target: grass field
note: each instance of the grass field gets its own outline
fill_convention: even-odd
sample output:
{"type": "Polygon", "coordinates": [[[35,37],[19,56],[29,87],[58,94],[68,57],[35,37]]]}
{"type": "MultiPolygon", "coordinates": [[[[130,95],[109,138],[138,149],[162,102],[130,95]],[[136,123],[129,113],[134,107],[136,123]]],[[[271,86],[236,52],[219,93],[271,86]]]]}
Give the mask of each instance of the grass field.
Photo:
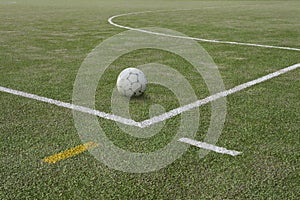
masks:
{"type": "MultiPolygon", "coordinates": [[[[53,164],[42,162],[44,158],[82,144],[81,140],[75,127],[72,110],[3,92],[0,92],[0,180],[0,199],[298,199],[300,195],[300,91],[300,70],[296,69],[280,76],[231,95],[227,96],[227,114],[223,130],[216,145],[222,147],[239,151],[244,153],[236,157],[212,152],[200,159],[198,155],[199,148],[191,147],[177,160],[164,168],[148,173],[128,173],[112,169],[101,162],[87,151],[75,156],[53,164]]],[[[156,11],[152,13],[143,13],[115,18],[115,23],[136,28],[143,27],[159,27],[171,29],[192,37],[296,48],[300,48],[300,1],[156,1],[146,1],[130,0],[126,1],[92,0],[86,1],[72,0],[17,0],[13,2],[0,0],[0,87],[10,88],[65,102],[72,103],[73,85],[78,71],[86,56],[99,44],[109,38],[125,30],[111,25],[107,21],[109,17],[120,14],[144,11],[156,11]]],[[[198,42],[210,55],[218,67],[226,89],[242,84],[295,64],[300,63],[300,51],[287,50],[203,42],[198,42]]],[[[168,52],[152,49],[141,49],[120,57],[106,70],[97,87],[95,109],[111,114],[111,94],[115,85],[118,73],[124,68],[154,62],[170,66],[180,72],[190,83],[198,99],[204,98],[210,95],[202,78],[185,60],[168,52]]],[[[115,145],[133,152],[152,152],[163,147],[170,142],[176,133],[180,119],[180,115],[167,120],[159,134],[147,139],[133,137],[123,132],[114,121],[97,118],[107,136],[115,145]]],[[[149,118],[151,105],[160,104],[166,112],[180,106],[178,101],[169,89],[150,83],[144,96],[130,100],[130,112],[134,120],[141,121],[149,118]]],[[[200,118],[195,140],[203,141],[210,123],[211,103],[200,107],[200,118]]]]}

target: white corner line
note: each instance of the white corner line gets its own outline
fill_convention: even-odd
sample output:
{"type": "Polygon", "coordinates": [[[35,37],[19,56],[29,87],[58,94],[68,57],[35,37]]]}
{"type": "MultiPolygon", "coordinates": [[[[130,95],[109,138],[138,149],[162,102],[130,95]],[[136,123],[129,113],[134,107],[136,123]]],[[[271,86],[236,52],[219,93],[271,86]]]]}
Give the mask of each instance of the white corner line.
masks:
{"type": "Polygon", "coordinates": [[[39,101],[66,108],[77,111],[97,116],[106,119],[122,123],[127,125],[140,127],[140,123],[138,122],[133,121],[135,120],[125,118],[111,114],[110,114],[96,110],[89,108],[60,101],[49,98],[44,97],[33,94],[28,93],[0,86],[0,91],[19,96],[39,101]]]}
{"type": "MultiPolygon", "coordinates": [[[[186,39],[198,41],[214,43],[225,44],[235,45],[246,46],[259,47],[263,48],[278,49],[294,51],[300,51],[300,49],[298,48],[287,47],[277,46],[259,44],[245,43],[241,42],[229,41],[213,40],[200,38],[184,36],[171,35],[169,34],[162,33],[136,28],[121,25],[114,22],[113,23],[113,19],[124,16],[142,14],[146,13],[161,12],[166,12],[167,10],[161,10],[157,11],[151,11],[135,12],[123,14],[115,15],[109,18],[108,21],[113,26],[129,30],[155,35],[177,38],[182,39],[186,39]]],[[[181,9],[184,10],[196,10],[194,9],[181,9]]],[[[175,11],[181,11],[177,9],[178,10],[172,10],[175,11]]],[[[168,11],[173,11],[171,10],[170,10],[168,11]]]]}
{"type": "Polygon", "coordinates": [[[221,98],[226,97],[231,94],[233,94],[240,91],[255,85],[266,81],[296,69],[300,67],[300,63],[293,65],[262,77],[245,83],[224,91],[214,94],[205,98],[183,106],[172,110],[163,114],[153,117],[147,120],[142,121],[141,123],[141,127],[144,128],[173,117],[197,107],[204,105],[221,98]]]}
{"type": "Polygon", "coordinates": [[[182,142],[194,146],[208,150],[210,150],[218,153],[231,155],[232,156],[236,156],[242,154],[242,152],[231,150],[225,149],[227,148],[220,147],[210,144],[204,142],[200,142],[189,138],[181,138],[177,141],[182,142]]]}
{"type": "Polygon", "coordinates": [[[296,69],[300,67],[300,63],[293,65],[262,77],[248,82],[237,86],[233,88],[224,91],[210,96],[205,98],[172,110],[161,115],[145,120],[141,122],[137,122],[131,119],[124,118],[120,116],[115,115],[103,112],[93,109],[60,101],[20,91],[0,86],[0,92],[3,92],[35,100],[66,108],[77,111],[97,116],[106,119],[118,122],[126,125],[135,126],[141,128],[145,128],[173,117],[197,107],[207,104],[218,99],[222,98],[240,91],[273,78],[279,76],[288,72],[296,69]]]}

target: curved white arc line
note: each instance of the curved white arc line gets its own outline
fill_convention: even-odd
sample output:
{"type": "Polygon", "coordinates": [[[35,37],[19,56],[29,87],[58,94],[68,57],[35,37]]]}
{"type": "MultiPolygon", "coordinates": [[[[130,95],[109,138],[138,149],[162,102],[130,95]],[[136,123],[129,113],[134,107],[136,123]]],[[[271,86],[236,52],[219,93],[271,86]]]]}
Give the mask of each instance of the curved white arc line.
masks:
{"type": "MultiPolygon", "coordinates": [[[[246,43],[231,41],[212,40],[208,39],[199,38],[193,37],[179,36],[167,34],[156,32],[144,30],[145,29],[133,28],[128,26],[124,26],[113,22],[113,19],[124,16],[132,15],[149,13],[158,12],[163,12],[167,10],[161,10],[159,11],[149,11],[137,12],[127,13],[123,14],[115,15],[109,18],[108,21],[113,26],[129,30],[131,30],[145,33],[150,34],[163,36],[177,38],[182,39],[186,39],[198,41],[214,43],[225,44],[235,45],[248,46],[265,48],[280,49],[285,50],[296,51],[300,51],[300,49],[298,48],[287,47],[277,46],[268,45],[258,44],[246,43]]],[[[196,10],[194,9],[181,9],[184,10],[196,10]]],[[[180,11],[178,10],[173,10],[176,11],[180,11]]]]}

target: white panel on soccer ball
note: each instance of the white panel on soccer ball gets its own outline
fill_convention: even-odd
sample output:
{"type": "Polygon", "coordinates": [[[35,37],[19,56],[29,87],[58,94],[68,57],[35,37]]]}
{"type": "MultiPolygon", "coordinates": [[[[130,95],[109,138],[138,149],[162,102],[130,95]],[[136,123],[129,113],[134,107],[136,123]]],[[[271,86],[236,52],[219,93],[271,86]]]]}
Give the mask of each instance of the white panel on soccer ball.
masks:
{"type": "Polygon", "coordinates": [[[131,85],[131,88],[135,95],[137,95],[137,96],[142,93],[142,89],[141,91],[142,87],[141,84],[138,82],[134,83],[131,85]]]}
{"type": "Polygon", "coordinates": [[[132,83],[138,82],[138,75],[134,73],[130,73],[127,79],[132,83]]]}
{"type": "Polygon", "coordinates": [[[132,97],[134,94],[134,92],[130,89],[126,90],[125,89],[125,94],[123,94],[127,97],[132,97]]]}

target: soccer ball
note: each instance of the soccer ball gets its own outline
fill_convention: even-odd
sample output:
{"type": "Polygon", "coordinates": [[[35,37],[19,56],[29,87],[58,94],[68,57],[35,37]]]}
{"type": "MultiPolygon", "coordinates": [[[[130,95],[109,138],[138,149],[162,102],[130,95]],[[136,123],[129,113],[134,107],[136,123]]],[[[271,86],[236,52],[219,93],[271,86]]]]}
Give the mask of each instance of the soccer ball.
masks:
{"type": "Polygon", "coordinates": [[[147,81],[145,76],[143,72],[141,70],[134,68],[126,68],[126,69],[122,71],[119,75],[117,79],[117,88],[120,94],[130,98],[130,97],[135,96],[139,96],[145,92],[146,88],[147,81]]]}

